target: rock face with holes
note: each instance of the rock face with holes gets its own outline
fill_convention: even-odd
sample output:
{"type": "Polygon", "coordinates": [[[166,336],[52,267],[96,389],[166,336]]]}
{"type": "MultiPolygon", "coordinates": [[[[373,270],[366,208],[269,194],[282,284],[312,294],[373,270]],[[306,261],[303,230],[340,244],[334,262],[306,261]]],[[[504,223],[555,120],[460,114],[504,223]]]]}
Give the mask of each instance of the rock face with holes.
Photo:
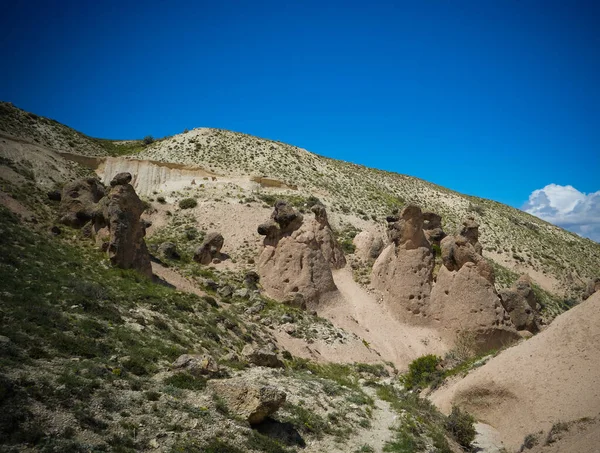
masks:
{"type": "Polygon", "coordinates": [[[440,269],[431,294],[429,314],[436,328],[451,341],[454,341],[461,332],[471,332],[478,343],[473,347],[481,351],[499,347],[516,340],[519,336],[495,289],[493,270],[481,255],[482,247],[478,240],[478,226],[473,218],[467,218],[457,235],[444,238],[441,242],[442,260],[443,264],[440,269]]]}
{"type": "Polygon", "coordinates": [[[99,212],[94,219],[94,229],[97,240],[100,239],[104,244],[112,264],[123,269],[134,269],[150,277],[152,276],[152,271],[149,253],[144,240],[145,232],[145,226],[140,218],[144,210],[144,206],[130,182],[132,178],[130,173],[121,173],[112,178],[110,191],[98,204],[99,212]]]}
{"type": "Polygon", "coordinates": [[[519,278],[512,288],[508,289],[504,289],[499,292],[502,301],[502,305],[509,314],[511,319],[517,330],[526,330],[532,333],[538,332],[540,328],[540,319],[538,309],[539,303],[531,285],[531,282],[528,276],[524,275],[519,278]]]}
{"type": "Polygon", "coordinates": [[[92,220],[98,211],[98,207],[97,203],[105,196],[106,189],[102,183],[96,178],[90,177],[74,181],[65,185],[60,197],[59,214],[61,223],[76,228],[80,228],[92,220]]]}
{"type": "Polygon", "coordinates": [[[415,315],[426,315],[433,279],[434,257],[431,247],[423,231],[423,216],[421,210],[418,206],[410,205],[403,209],[399,216],[388,216],[388,236],[390,243],[380,254],[373,266],[371,281],[374,287],[382,292],[387,303],[395,314],[401,317],[408,313],[415,315]]]}
{"type": "Polygon", "coordinates": [[[257,261],[257,267],[261,283],[263,287],[271,297],[281,301],[302,299],[305,306],[309,308],[314,308],[325,294],[337,289],[333,280],[330,265],[321,249],[321,244],[314,233],[314,226],[312,222],[304,222],[304,217],[291,206],[282,201],[276,203],[270,220],[258,226],[258,233],[265,236],[263,243],[264,247],[257,261]]]}
{"type": "Polygon", "coordinates": [[[277,411],[283,404],[286,400],[286,394],[282,391],[272,386],[256,384],[244,378],[231,378],[233,379],[213,380],[208,381],[208,387],[220,398],[224,401],[228,408],[236,415],[244,419],[251,424],[257,424],[261,422],[268,416],[277,411]]]}

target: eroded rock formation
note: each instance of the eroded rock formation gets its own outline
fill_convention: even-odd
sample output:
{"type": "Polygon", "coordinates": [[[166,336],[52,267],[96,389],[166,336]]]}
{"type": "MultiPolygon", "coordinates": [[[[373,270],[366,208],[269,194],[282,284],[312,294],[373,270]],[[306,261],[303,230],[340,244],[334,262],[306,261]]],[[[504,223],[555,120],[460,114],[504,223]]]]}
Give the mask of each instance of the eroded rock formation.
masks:
{"type": "Polygon", "coordinates": [[[441,216],[435,213],[431,212],[423,212],[423,227],[424,233],[427,239],[432,245],[435,244],[439,246],[441,241],[446,237],[446,233],[442,230],[442,220],[441,216]]]}
{"type": "Polygon", "coordinates": [[[441,242],[442,264],[431,294],[429,313],[442,333],[452,341],[462,332],[469,332],[473,334],[478,344],[473,346],[480,350],[498,347],[517,339],[518,335],[508,314],[504,309],[494,286],[494,276],[493,269],[481,254],[483,248],[479,242],[478,223],[472,218],[468,218],[463,223],[458,235],[445,237],[441,242]]]}
{"type": "Polygon", "coordinates": [[[395,313],[400,314],[406,311],[415,314],[425,313],[427,308],[433,279],[434,257],[431,247],[423,231],[423,216],[421,210],[418,206],[410,205],[403,209],[400,215],[388,217],[388,236],[390,243],[380,254],[373,266],[372,275],[372,285],[384,293],[384,298],[395,313]]]}
{"type": "Polygon", "coordinates": [[[152,276],[150,257],[144,240],[145,232],[145,225],[140,219],[145,207],[131,185],[132,176],[128,173],[118,173],[110,183],[111,187],[108,191],[96,178],[84,178],[68,184],[63,189],[59,211],[61,222],[76,228],[82,228],[86,235],[93,236],[100,247],[107,252],[111,261],[115,266],[127,269],[135,269],[148,276],[152,276]]]}
{"type": "Polygon", "coordinates": [[[538,301],[531,285],[530,277],[523,275],[515,284],[512,288],[499,291],[503,306],[509,314],[511,319],[517,330],[527,330],[533,333],[539,332],[540,324],[540,320],[538,310],[538,301]]]}
{"type": "Polygon", "coordinates": [[[74,181],[65,185],[60,198],[59,213],[61,223],[76,228],[80,228],[92,220],[98,209],[97,203],[105,196],[106,189],[102,183],[96,178],[90,177],[74,181]]]}
{"type": "Polygon", "coordinates": [[[322,253],[332,269],[338,269],[343,268],[346,264],[346,260],[342,249],[341,248],[334,235],[328,220],[326,209],[322,204],[315,204],[311,210],[315,216],[313,224],[313,231],[315,235],[315,239],[319,245],[322,253]]]}
{"type": "Polygon", "coordinates": [[[95,216],[95,224],[104,224],[108,231],[109,237],[107,251],[112,264],[124,269],[135,269],[148,276],[152,276],[152,271],[149,253],[144,240],[145,232],[145,226],[140,218],[145,208],[130,182],[132,178],[130,173],[120,173],[115,176],[111,182],[111,188],[107,195],[100,201],[101,215],[95,216]]]}
{"type": "Polygon", "coordinates": [[[203,242],[196,251],[193,258],[195,261],[205,265],[210,264],[215,258],[219,259],[221,255],[221,250],[224,244],[224,238],[219,232],[209,232],[206,236],[203,242]]]}
{"type": "Polygon", "coordinates": [[[447,236],[441,242],[441,251],[443,264],[449,271],[459,271],[463,265],[470,262],[475,264],[480,275],[487,279],[490,283],[494,284],[494,278],[493,267],[482,257],[482,247],[479,241],[479,226],[473,217],[469,217],[464,221],[458,234],[454,236],[447,236]]]}
{"type": "Polygon", "coordinates": [[[315,225],[311,222],[304,222],[303,216],[292,207],[283,201],[276,202],[270,221],[258,226],[258,233],[265,236],[263,249],[257,261],[257,266],[262,286],[274,298],[283,301],[289,300],[294,301],[302,300],[301,305],[315,306],[319,301],[322,295],[337,289],[333,280],[330,265],[321,249],[321,244],[315,234],[315,225]]]}

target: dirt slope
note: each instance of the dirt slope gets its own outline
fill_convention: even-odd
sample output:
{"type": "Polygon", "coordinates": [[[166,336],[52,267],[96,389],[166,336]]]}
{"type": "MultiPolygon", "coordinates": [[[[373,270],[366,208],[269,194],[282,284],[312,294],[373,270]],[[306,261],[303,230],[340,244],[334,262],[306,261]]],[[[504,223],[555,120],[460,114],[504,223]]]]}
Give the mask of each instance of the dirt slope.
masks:
{"type": "Polygon", "coordinates": [[[561,315],[542,333],[505,351],[460,381],[438,390],[430,398],[444,412],[449,412],[453,403],[473,413],[478,419],[491,425],[501,432],[505,443],[510,448],[518,448],[527,434],[549,430],[556,422],[566,422],[585,417],[597,417],[600,413],[600,333],[597,327],[600,322],[600,293],[596,293],[580,305],[561,315]]]}

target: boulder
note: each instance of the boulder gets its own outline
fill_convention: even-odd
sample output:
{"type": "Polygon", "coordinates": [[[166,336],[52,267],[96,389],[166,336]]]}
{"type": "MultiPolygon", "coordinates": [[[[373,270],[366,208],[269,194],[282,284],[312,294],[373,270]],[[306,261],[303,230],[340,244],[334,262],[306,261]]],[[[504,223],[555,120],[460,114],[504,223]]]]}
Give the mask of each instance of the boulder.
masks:
{"type": "Polygon", "coordinates": [[[420,208],[413,205],[406,206],[400,215],[388,217],[388,235],[390,243],[379,256],[373,266],[371,280],[374,287],[383,293],[385,301],[395,314],[401,317],[407,312],[417,315],[424,313],[428,304],[433,279],[434,257],[432,250],[423,232],[423,218],[420,208]]]}
{"type": "Polygon", "coordinates": [[[216,361],[208,354],[185,354],[178,357],[172,365],[172,368],[177,369],[184,369],[197,376],[202,375],[213,375],[219,373],[219,367],[216,361]]]}
{"type": "Polygon", "coordinates": [[[535,333],[539,331],[540,325],[540,319],[538,311],[538,302],[535,293],[532,288],[529,276],[523,275],[515,284],[512,288],[500,290],[499,292],[504,309],[509,313],[511,319],[517,330],[526,330],[535,333]]]}
{"type": "Polygon", "coordinates": [[[362,231],[353,238],[353,243],[356,249],[355,251],[355,255],[367,262],[378,258],[382,251],[385,245],[382,239],[369,231],[362,231]]]}
{"type": "Polygon", "coordinates": [[[324,294],[336,290],[330,266],[321,249],[321,245],[315,234],[314,224],[311,222],[303,223],[303,216],[287,203],[280,201],[276,203],[270,221],[260,225],[258,229],[259,234],[264,235],[263,248],[257,262],[257,267],[260,278],[261,284],[270,296],[281,301],[294,297],[296,293],[302,294],[303,300],[310,305],[316,305],[324,294]]]}
{"type": "Polygon", "coordinates": [[[241,354],[244,359],[250,363],[259,366],[269,367],[274,368],[283,367],[284,365],[282,361],[278,357],[276,353],[272,350],[266,347],[260,348],[256,348],[250,344],[246,344],[242,350],[241,354]]]}
{"type": "Polygon", "coordinates": [[[220,253],[224,243],[224,238],[219,232],[209,232],[206,236],[202,244],[195,252],[193,259],[201,264],[207,265],[213,262],[213,259],[220,258],[221,254],[220,253]]]}
{"type": "Polygon", "coordinates": [[[245,274],[244,279],[244,286],[248,289],[252,291],[254,291],[258,290],[258,285],[260,280],[260,276],[254,271],[249,271],[245,274]]]}
{"type": "Polygon", "coordinates": [[[121,173],[111,181],[111,188],[107,195],[99,202],[100,212],[95,217],[95,226],[94,230],[97,238],[108,237],[106,250],[113,265],[125,269],[135,269],[148,276],[152,277],[152,271],[149,253],[144,240],[145,228],[140,218],[144,210],[144,206],[131,184],[124,181],[131,181],[131,174],[128,178],[125,174],[121,173]]]}
{"type": "Polygon", "coordinates": [[[208,386],[217,396],[223,400],[229,409],[237,416],[242,418],[251,424],[257,424],[261,422],[268,416],[274,413],[283,405],[286,400],[286,394],[282,391],[272,386],[256,384],[244,378],[231,378],[233,379],[215,380],[208,381],[208,386]]]}
{"type": "Polygon", "coordinates": [[[65,185],[60,196],[59,215],[60,222],[66,225],[76,228],[80,228],[94,218],[98,211],[98,203],[105,195],[106,188],[97,178],[89,177],[74,181],[65,185]]]}
{"type": "Polygon", "coordinates": [[[177,250],[176,244],[172,242],[164,242],[159,246],[157,251],[160,256],[164,258],[176,260],[180,259],[180,256],[177,250]]]}

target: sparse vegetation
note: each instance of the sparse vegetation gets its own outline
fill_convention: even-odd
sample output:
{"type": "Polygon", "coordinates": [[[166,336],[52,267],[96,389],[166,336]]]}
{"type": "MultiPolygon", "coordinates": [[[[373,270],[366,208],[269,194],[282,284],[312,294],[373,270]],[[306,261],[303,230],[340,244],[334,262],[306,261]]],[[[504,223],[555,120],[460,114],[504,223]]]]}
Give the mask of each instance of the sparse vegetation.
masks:
{"type": "Polygon", "coordinates": [[[463,447],[467,449],[470,449],[476,435],[476,431],[474,426],[475,420],[471,415],[456,406],[453,406],[451,413],[448,417],[446,423],[446,428],[458,443],[463,447]]]}
{"type": "Polygon", "coordinates": [[[196,200],[192,198],[185,198],[179,201],[179,207],[182,209],[189,209],[193,208],[197,206],[197,200],[196,200]]]}

